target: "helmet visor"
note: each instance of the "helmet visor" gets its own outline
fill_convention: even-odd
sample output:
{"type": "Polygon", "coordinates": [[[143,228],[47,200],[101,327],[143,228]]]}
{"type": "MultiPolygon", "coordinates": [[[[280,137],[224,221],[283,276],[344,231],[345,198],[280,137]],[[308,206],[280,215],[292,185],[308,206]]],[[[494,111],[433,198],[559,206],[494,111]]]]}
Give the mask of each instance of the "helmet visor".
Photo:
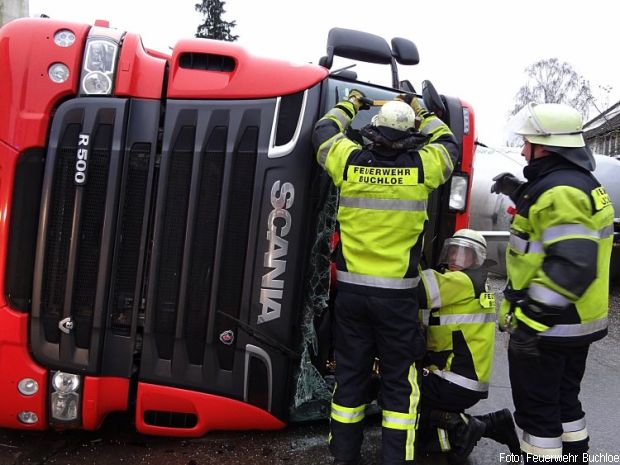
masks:
{"type": "Polygon", "coordinates": [[[443,264],[447,264],[450,271],[456,271],[471,268],[477,268],[483,265],[486,258],[486,248],[480,244],[461,238],[450,238],[445,241],[438,261],[443,264]]]}
{"type": "Polygon", "coordinates": [[[506,128],[507,138],[510,140],[517,140],[526,135],[545,135],[547,134],[532,110],[534,104],[529,103],[516,113],[508,122],[506,128]]]}

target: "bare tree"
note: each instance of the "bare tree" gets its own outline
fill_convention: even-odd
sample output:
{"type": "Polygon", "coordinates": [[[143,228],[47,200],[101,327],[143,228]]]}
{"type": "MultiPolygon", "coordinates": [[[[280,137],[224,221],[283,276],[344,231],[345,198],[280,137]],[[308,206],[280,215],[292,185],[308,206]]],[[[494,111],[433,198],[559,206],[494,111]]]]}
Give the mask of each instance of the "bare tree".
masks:
{"type": "Polygon", "coordinates": [[[206,38],[233,42],[237,40],[239,36],[231,34],[232,28],[236,27],[236,21],[227,22],[222,19],[222,15],[227,11],[224,8],[225,2],[220,0],[202,0],[202,2],[195,4],[195,9],[203,15],[203,23],[198,26],[195,37],[202,38],[206,38]]]}
{"type": "Polygon", "coordinates": [[[594,101],[589,82],[575,71],[571,65],[565,62],[561,62],[556,58],[541,60],[527,67],[526,71],[528,78],[527,83],[520,88],[515,97],[515,104],[510,114],[514,115],[529,102],[544,103],[565,103],[577,109],[586,121],[588,117],[590,106],[594,101]]]}

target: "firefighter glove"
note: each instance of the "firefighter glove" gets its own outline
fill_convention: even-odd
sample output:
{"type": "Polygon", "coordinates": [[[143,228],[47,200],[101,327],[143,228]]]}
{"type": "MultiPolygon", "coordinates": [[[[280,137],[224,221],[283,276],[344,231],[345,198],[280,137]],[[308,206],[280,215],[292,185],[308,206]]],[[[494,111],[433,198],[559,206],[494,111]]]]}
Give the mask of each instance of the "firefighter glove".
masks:
{"type": "Polygon", "coordinates": [[[415,113],[418,118],[422,119],[428,116],[429,112],[424,108],[420,104],[418,99],[415,94],[409,93],[405,93],[397,95],[396,99],[403,101],[411,106],[415,113]]]}
{"type": "Polygon", "coordinates": [[[511,332],[508,350],[511,352],[514,357],[524,359],[537,359],[540,355],[538,344],[539,342],[539,338],[536,332],[528,328],[524,328],[522,322],[511,332]]]}
{"type": "Polygon", "coordinates": [[[494,183],[491,187],[490,193],[498,193],[504,194],[512,198],[514,193],[524,182],[519,179],[511,173],[505,172],[498,175],[493,178],[494,183]]]}
{"type": "Polygon", "coordinates": [[[362,110],[366,110],[370,108],[368,100],[362,92],[355,89],[349,91],[347,99],[351,103],[352,103],[355,108],[356,112],[362,110]]]}

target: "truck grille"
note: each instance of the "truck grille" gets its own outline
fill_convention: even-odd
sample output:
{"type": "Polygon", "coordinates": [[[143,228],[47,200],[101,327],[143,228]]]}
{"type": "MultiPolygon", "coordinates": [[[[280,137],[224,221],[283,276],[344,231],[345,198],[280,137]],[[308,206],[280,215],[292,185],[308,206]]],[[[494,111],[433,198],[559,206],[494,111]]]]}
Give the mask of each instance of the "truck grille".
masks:
{"type": "MultiPolygon", "coordinates": [[[[298,134],[296,123],[284,120],[301,118],[301,96],[281,97],[283,112],[274,123],[279,102],[277,98],[255,100],[217,101],[168,100],[162,129],[160,101],[108,98],[77,98],[63,103],[54,114],[44,169],[33,276],[30,333],[34,358],[43,366],[77,373],[130,378],[137,374],[137,381],[190,389],[245,400],[283,416],[287,410],[287,383],[273,383],[287,378],[291,365],[287,356],[262,340],[277,340],[291,346],[300,290],[309,203],[306,199],[311,170],[310,133],[316,113],[303,118],[303,142],[287,143],[298,134]],[[263,303],[262,277],[273,270],[264,262],[274,254],[289,260],[289,266],[278,270],[278,280],[288,286],[271,303],[263,303]],[[90,137],[86,183],[75,183],[77,153],[84,134],[90,137]],[[286,221],[282,208],[273,203],[290,195],[286,221]],[[279,315],[261,326],[261,314],[275,310],[279,315]],[[269,158],[272,144],[288,147],[269,158]],[[281,234],[276,243],[270,234],[281,234]]],[[[28,308],[27,289],[12,285],[26,312],[28,308]]],[[[151,413],[153,424],[169,422],[164,411],[151,413]]],[[[30,223],[16,221],[15,228],[37,229],[30,223]]],[[[14,240],[15,249],[24,245],[14,240]]]]}

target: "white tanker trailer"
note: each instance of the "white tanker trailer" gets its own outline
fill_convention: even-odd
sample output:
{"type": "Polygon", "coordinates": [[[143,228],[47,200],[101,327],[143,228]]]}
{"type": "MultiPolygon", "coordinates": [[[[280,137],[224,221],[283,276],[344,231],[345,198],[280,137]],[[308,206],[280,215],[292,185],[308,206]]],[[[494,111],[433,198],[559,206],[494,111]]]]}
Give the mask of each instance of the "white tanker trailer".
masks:
{"type": "MultiPolygon", "coordinates": [[[[493,149],[478,146],[475,158],[473,181],[471,193],[470,227],[482,232],[488,243],[488,258],[497,263],[490,268],[493,272],[505,276],[505,251],[509,233],[511,217],[507,210],[515,205],[507,196],[489,193],[493,182],[492,178],[501,172],[510,172],[519,178],[524,179],[522,171],[527,161],[520,155],[520,148],[493,149]]],[[[615,228],[615,241],[612,255],[611,272],[611,283],[617,283],[620,275],[620,160],[607,156],[594,154],[597,166],[594,174],[610,195],[616,213],[615,228]]]]}

